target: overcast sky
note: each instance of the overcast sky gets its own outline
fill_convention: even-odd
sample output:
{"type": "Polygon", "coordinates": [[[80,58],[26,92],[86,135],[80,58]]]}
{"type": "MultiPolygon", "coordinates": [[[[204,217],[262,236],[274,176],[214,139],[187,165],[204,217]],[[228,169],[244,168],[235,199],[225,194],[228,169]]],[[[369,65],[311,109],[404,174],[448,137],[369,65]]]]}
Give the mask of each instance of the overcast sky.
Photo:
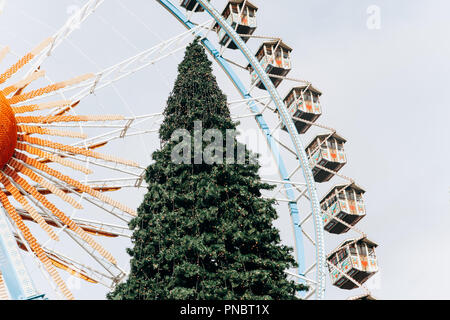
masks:
{"type": "MultiPolygon", "coordinates": [[[[358,224],[379,247],[377,251],[381,272],[372,287],[374,296],[383,299],[448,299],[450,257],[448,248],[450,219],[449,214],[449,171],[447,165],[450,154],[448,146],[449,131],[450,37],[449,2],[445,0],[300,0],[254,0],[260,7],[258,14],[259,24],[257,34],[282,37],[293,49],[293,77],[309,80],[324,93],[322,100],[324,113],[319,122],[336,128],[348,141],[346,149],[350,163],[341,172],[353,178],[366,189],[367,217],[358,224]]],[[[109,0],[70,37],[71,42],[61,46],[45,64],[51,78],[63,79],[88,71],[97,71],[122,60],[184,31],[181,25],[154,1],[132,0],[109,0]]],[[[54,33],[75,10],[86,1],[74,0],[8,0],[0,17],[0,45],[8,44],[16,53],[23,53],[44,38],[54,33]]],[[[118,92],[104,91],[99,109],[106,113],[142,114],[161,111],[176,74],[176,65],[183,55],[179,54],[116,85],[118,92]]],[[[129,153],[145,163],[158,144],[157,139],[141,141],[143,149],[136,145],[129,153]],[[146,150],[144,156],[135,150],[146,150]]],[[[105,289],[82,284],[74,293],[79,298],[104,298],[105,289]]],[[[223,89],[231,97],[238,97],[227,79],[216,67],[216,74],[223,89]]],[[[114,250],[123,266],[127,266],[126,245],[123,241],[123,247],[117,246],[114,250]]],[[[329,288],[329,298],[344,298],[353,294],[329,288]]],[[[341,241],[327,235],[327,250],[331,251],[341,241]]],[[[278,224],[285,238],[291,228],[283,222],[278,224]]],[[[320,186],[321,195],[339,180],[333,180],[326,186],[320,186]]],[[[213,1],[217,8],[222,9],[226,1],[213,1]]],[[[260,41],[254,40],[250,44],[255,50],[260,41]]],[[[287,84],[279,89],[284,94],[288,88],[287,84]]],[[[132,198],[138,205],[141,195],[132,198]]],[[[201,14],[197,20],[206,21],[201,14]]],[[[248,77],[242,79],[248,85],[248,77]]]]}

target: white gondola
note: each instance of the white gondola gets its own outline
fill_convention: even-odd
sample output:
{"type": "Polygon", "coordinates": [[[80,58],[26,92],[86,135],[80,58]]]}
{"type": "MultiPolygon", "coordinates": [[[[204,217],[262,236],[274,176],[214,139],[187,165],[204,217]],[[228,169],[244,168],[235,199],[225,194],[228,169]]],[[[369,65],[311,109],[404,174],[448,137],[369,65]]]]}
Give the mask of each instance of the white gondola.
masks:
{"type": "Polygon", "coordinates": [[[353,182],[351,185],[345,185],[335,186],[321,201],[322,216],[325,230],[331,233],[340,234],[347,232],[350,228],[334,218],[339,219],[352,226],[356,225],[366,214],[363,198],[364,190],[353,182]]]}
{"type": "MultiPolygon", "coordinates": [[[[184,8],[189,11],[199,12],[203,12],[204,10],[202,6],[196,1],[198,0],[180,0],[180,6],[184,8]]],[[[211,0],[207,0],[209,1],[211,0]]]]}
{"type": "MultiPolygon", "coordinates": [[[[222,13],[222,15],[241,37],[244,42],[248,42],[249,38],[244,35],[252,35],[257,27],[256,13],[259,7],[246,0],[230,0],[222,13]]],[[[214,28],[218,34],[220,46],[221,45],[231,49],[236,49],[238,48],[234,42],[230,40],[230,38],[226,32],[216,23],[214,28]]]]}
{"type": "MultiPolygon", "coordinates": [[[[320,97],[322,94],[319,90],[310,85],[303,85],[305,86],[296,87],[291,90],[285,98],[284,102],[296,126],[298,133],[303,134],[312,126],[310,124],[297,119],[302,119],[313,123],[322,115],[322,109],[320,101],[320,97]]],[[[282,130],[286,130],[284,124],[282,130]]]]}
{"type": "Polygon", "coordinates": [[[378,245],[364,237],[357,239],[351,239],[344,242],[336,249],[332,253],[328,255],[327,260],[332,264],[328,266],[333,285],[343,289],[351,290],[358,287],[363,284],[378,271],[378,262],[375,253],[375,249],[378,245]]]}
{"type": "Polygon", "coordinates": [[[347,140],[335,133],[333,135],[325,134],[316,136],[306,148],[306,152],[308,156],[310,163],[313,168],[313,174],[316,182],[327,182],[336,174],[332,172],[337,172],[346,164],[347,160],[345,152],[343,147],[347,140]],[[328,169],[326,171],[322,168],[328,169]]]}
{"type": "MultiPolygon", "coordinates": [[[[292,69],[291,60],[291,53],[293,49],[288,46],[280,40],[276,41],[271,41],[263,43],[256,53],[257,58],[263,68],[269,76],[275,87],[279,86],[283,79],[292,69]],[[274,74],[274,77],[270,76],[274,74]]],[[[260,80],[256,72],[250,64],[248,68],[251,74],[251,79],[252,85],[256,85],[259,89],[265,89],[264,84],[260,80]]]]}

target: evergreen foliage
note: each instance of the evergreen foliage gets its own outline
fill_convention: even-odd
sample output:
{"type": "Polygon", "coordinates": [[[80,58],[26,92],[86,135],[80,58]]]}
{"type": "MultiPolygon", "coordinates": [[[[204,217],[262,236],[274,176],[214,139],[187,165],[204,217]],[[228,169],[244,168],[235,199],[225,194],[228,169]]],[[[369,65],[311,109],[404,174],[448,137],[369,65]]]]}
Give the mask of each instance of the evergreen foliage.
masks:
{"type": "MultiPolygon", "coordinates": [[[[180,299],[192,300],[221,299],[233,300],[244,299],[294,299],[297,291],[305,288],[287,279],[284,270],[296,266],[291,254],[291,249],[281,244],[279,232],[272,224],[278,215],[273,207],[274,201],[261,198],[261,190],[273,188],[261,182],[258,172],[259,167],[256,162],[247,161],[243,164],[232,164],[225,161],[221,164],[176,164],[171,161],[171,153],[177,142],[171,140],[172,133],[178,128],[185,128],[193,135],[194,121],[202,121],[203,131],[212,128],[218,129],[225,134],[225,130],[237,128],[230,116],[226,97],[221,91],[212,72],[212,65],[200,43],[196,40],[187,48],[184,60],[179,66],[179,74],[164,111],[165,119],[160,129],[160,137],[165,145],[153,154],[154,163],[148,167],[145,178],[148,184],[148,191],[138,211],[138,216],[131,221],[130,228],[134,231],[132,239],[134,247],[127,250],[131,257],[131,272],[127,281],[117,286],[115,290],[107,295],[108,299],[131,300],[180,299]]],[[[247,160],[252,156],[246,151],[247,160]]]]}

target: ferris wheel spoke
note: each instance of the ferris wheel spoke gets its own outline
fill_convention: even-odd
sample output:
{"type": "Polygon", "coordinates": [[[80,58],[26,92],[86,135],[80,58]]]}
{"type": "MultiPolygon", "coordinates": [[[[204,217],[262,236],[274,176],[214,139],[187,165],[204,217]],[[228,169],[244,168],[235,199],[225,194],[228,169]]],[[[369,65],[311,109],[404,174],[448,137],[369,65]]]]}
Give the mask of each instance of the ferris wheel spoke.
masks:
{"type": "MultiPolygon", "coordinates": [[[[211,21],[207,22],[170,39],[162,42],[138,54],[104,70],[97,73],[90,79],[83,79],[82,83],[76,82],[66,83],[65,86],[45,93],[38,96],[27,99],[27,102],[34,102],[34,101],[75,90],[78,90],[78,93],[72,95],[70,101],[78,101],[102,88],[106,87],[145,68],[158,62],[184,49],[194,36],[198,34],[199,30],[205,25],[211,21]]],[[[15,98],[16,103],[19,107],[21,102],[19,98],[15,98]]]]}
{"type": "MultiPolygon", "coordinates": [[[[24,193],[24,196],[32,202],[34,206],[45,212],[49,220],[53,221],[56,225],[64,231],[70,228],[71,232],[78,237],[87,244],[88,244],[93,251],[101,255],[104,259],[108,261],[112,264],[117,264],[117,263],[114,257],[98,243],[86,232],[77,225],[72,219],[68,217],[61,211],[47,201],[44,201],[45,198],[37,192],[27,194],[25,187],[19,184],[15,184],[17,188],[21,188],[24,193]]],[[[29,208],[24,208],[28,211],[29,211],[29,208]]],[[[41,219],[43,219],[41,215],[41,219]]]]}
{"type": "Polygon", "coordinates": [[[332,133],[336,133],[336,129],[333,128],[328,126],[322,125],[316,122],[309,121],[304,119],[293,116],[292,117],[295,121],[299,121],[309,125],[318,127],[329,131],[332,133]]]}
{"type": "Polygon", "coordinates": [[[54,217],[50,211],[46,208],[42,206],[39,202],[33,200],[30,196],[26,195],[28,199],[33,202],[35,206],[45,213],[48,218],[54,223],[66,234],[87,253],[100,265],[114,277],[124,274],[124,271],[114,262],[110,259],[106,257],[102,254],[97,249],[92,246],[92,244],[79,234],[66,226],[57,218],[59,217],[54,217]]]}
{"type": "Polygon", "coordinates": [[[298,203],[303,196],[309,201],[309,197],[306,195],[307,191],[306,184],[302,182],[279,180],[272,179],[261,177],[261,181],[265,183],[269,183],[277,187],[266,194],[268,198],[273,198],[279,200],[283,202],[293,202],[298,203]],[[277,198],[279,194],[284,193],[285,195],[288,191],[292,193],[292,199],[283,199],[277,198]],[[299,188],[303,187],[304,189],[299,188]]]}
{"type": "Polygon", "coordinates": [[[205,25],[209,23],[211,20],[170,39],[162,42],[157,45],[138,54],[104,70],[97,73],[95,77],[81,86],[77,86],[79,92],[71,97],[71,101],[78,101],[102,88],[106,87],[147,67],[153,65],[162,60],[184,49],[194,36],[198,34],[199,30],[205,25]]]}
{"type": "Polygon", "coordinates": [[[232,111],[232,117],[238,118],[239,117],[243,117],[241,118],[248,117],[256,117],[261,115],[267,110],[267,106],[263,106],[263,108],[261,111],[255,112],[251,107],[250,103],[252,102],[256,104],[260,101],[259,100],[253,99],[251,101],[245,102],[237,102],[228,104],[230,111],[232,111]],[[243,111],[250,112],[250,114],[247,114],[241,115],[235,112],[241,112],[243,111]]]}
{"type": "Polygon", "coordinates": [[[115,225],[99,221],[95,221],[77,218],[73,219],[78,224],[85,230],[95,235],[109,237],[120,237],[131,238],[131,231],[128,226],[115,225]]]}
{"type": "MultiPolygon", "coordinates": [[[[12,226],[12,231],[11,236],[15,235],[19,238],[26,249],[30,254],[32,261],[43,276],[48,282],[56,295],[57,296],[62,299],[65,299],[65,297],[61,291],[59,290],[58,286],[54,281],[48,271],[47,267],[39,257],[35,254],[27,240],[26,240],[22,231],[16,224],[12,216],[7,215],[11,228],[12,226]]],[[[15,239],[10,239],[13,240],[15,239]]]]}
{"type": "Polygon", "coordinates": [[[304,299],[307,300],[313,296],[316,292],[316,288],[313,288],[310,292],[309,291],[307,295],[306,295],[304,299]]]}
{"type": "MultiPolygon", "coordinates": [[[[101,272],[74,260],[55,250],[49,249],[46,245],[41,245],[45,253],[49,258],[54,266],[65,271],[70,273],[88,282],[92,282],[99,283],[103,285],[109,287],[105,280],[106,277],[111,283],[114,279],[114,277],[105,274],[101,272]]],[[[22,239],[21,239],[17,233],[14,233],[15,238],[19,248],[25,251],[29,252],[29,251],[22,239]]]]}
{"type": "Polygon", "coordinates": [[[299,200],[303,197],[307,199],[308,200],[310,200],[309,196],[307,195],[308,189],[305,187],[302,191],[298,186],[294,186],[294,187],[298,192],[299,194],[297,198],[296,197],[296,202],[301,201],[299,200]]]}
{"type": "Polygon", "coordinates": [[[256,114],[257,115],[258,115],[260,114],[251,113],[249,114],[240,115],[236,114],[231,114],[231,118],[234,120],[237,120],[247,118],[254,118],[256,114]]]}
{"type": "MultiPolygon", "coordinates": [[[[29,212],[32,218],[47,234],[50,238],[59,242],[59,238],[50,226],[36,210],[33,206],[30,205],[26,198],[28,198],[27,193],[28,190],[24,191],[24,189],[28,186],[30,187],[24,180],[20,181],[17,180],[17,173],[15,177],[9,174],[7,175],[12,178],[7,180],[10,182],[5,181],[5,177],[4,173],[1,173],[2,182],[6,189],[9,193],[23,208],[29,212]]],[[[3,193],[7,195],[7,193],[3,193]]]]}
{"type": "Polygon", "coordinates": [[[27,243],[31,246],[33,255],[37,257],[43,267],[56,284],[59,289],[64,296],[68,299],[74,299],[72,294],[65,283],[60,276],[53,267],[53,266],[41,247],[37,242],[36,238],[32,235],[30,231],[9,201],[7,196],[0,192],[0,196],[2,204],[8,213],[10,217],[14,222],[17,228],[19,228],[20,232],[25,238],[27,243]]]}
{"type": "Polygon", "coordinates": [[[284,149],[292,154],[292,155],[297,156],[296,152],[290,147],[286,144],[280,141],[281,140],[274,137],[272,137],[276,143],[284,149]]]}
{"type": "MultiPolygon", "coordinates": [[[[239,68],[246,71],[248,70],[247,67],[244,66],[230,59],[224,57],[222,53],[224,52],[221,52],[221,56],[224,60],[238,68],[239,68]]],[[[227,47],[223,47],[222,50],[225,50],[226,48],[227,47]]]]}
{"type": "Polygon", "coordinates": [[[287,203],[291,203],[292,201],[291,199],[285,198],[267,197],[263,196],[262,198],[264,199],[271,200],[275,200],[276,202],[287,203]]]}
{"type": "MultiPolygon", "coordinates": [[[[20,150],[23,150],[30,154],[34,155],[40,158],[40,161],[43,163],[53,162],[61,165],[65,167],[70,168],[82,172],[86,174],[90,174],[93,172],[84,166],[78,165],[78,164],[59,156],[59,154],[53,151],[55,150],[42,147],[37,147],[24,143],[19,142],[16,147],[20,150]]],[[[16,160],[12,160],[13,163],[16,163],[16,160]]]]}
{"type": "Polygon", "coordinates": [[[302,226],[312,217],[312,213],[311,212],[298,224],[301,226],[302,226]]]}
{"type": "Polygon", "coordinates": [[[21,143],[18,144],[18,149],[24,146],[30,146],[41,149],[42,148],[52,149],[60,151],[87,157],[128,166],[133,167],[139,168],[138,164],[132,161],[122,159],[118,157],[96,152],[89,149],[79,147],[75,147],[39,138],[35,137],[31,137],[26,135],[21,135],[23,136],[18,136],[18,139],[21,143]]]}
{"type": "MultiPolygon", "coordinates": [[[[122,226],[104,222],[90,220],[78,218],[72,218],[72,220],[80,226],[84,230],[91,234],[99,236],[110,237],[119,237],[131,238],[131,232],[127,226],[122,226]]],[[[16,208],[16,210],[23,220],[34,221],[29,213],[29,212],[21,208],[16,208]]],[[[41,211],[39,213],[48,223],[54,227],[58,228],[61,226],[55,223],[48,215],[47,213],[41,211]]]]}
{"type": "Polygon", "coordinates": [[[311,264],[311,266],[306,269],[304,274],[305,276],[312,272],[316,267],[317,266],[317,262],[315,262],[311,264]]]}
{"type": "MultiPolygon", "coordinates": [[[[73,194],[78,196],[81,199],[90,203],[106,212],[127,223],[131,220],[131,217],[121,211],[117,211],[115,207],[109,206],[113,209],[110,209],[105,202],[103,202],[96,198],[82,193],[78,190],[71,186],[61,184],[60,182],[53,178],[44,174],[43,174],[47,179],[51,181],[60,188],[68,191],[73,194]]],[[[138,180],[135,182],[138,183],[138,180]]]]}
{"type": "Polygon", "coordinates": [[[349,181],[350,185],[351,184],[356,182],[351,178],[341,174],[336,171],[332,170],[329,169],[320,165],[317,164],[314,166],[322,170],[333,174],[345,180],[349,181]]]}
{"type": "Polygon", "coordinates": [[[47,58],[51,56],[53,52],[64,40],[68,38],[71,33],[79,27],[105,0],[89,0],[87,3],[70,17],[68,19],[64,25],[51,37],[51,41],[47,47],[42,51],[34,57],[34,62],[29,70],[25,76],[28,77],[31,73],[35,72],[38,68],[47,58]]]}
{"type": "MultiPolygon", "coordinates": [[[[27,152],[44,160],[40,162],[44,164],[46,159],[52,161],[88,174],[91,173],[88,168],[79,166],[73,163],[68,162],[63,158],[68,158],[81,161],[85,163],[104,163],[103,166],[110,168],[118,168],[119,166],[128,168],[132,168],[136,170],[141,170],[145,168],[134,162],[124,161],[108,156],[106,157],[89,158],[86,162],[87,154],[72,153],[70,148],[65,150],[51,149],[50,146],[22,143],[18,143],[17,148],[18,150],[27,152]],[[58,156],[59,158],[52,157],[51,154],[58,156]],[[115,166],[108,165],[112,163],[115,166]],[[85,172],[86,169],[90,172],[85,172]]],[[[85,153],[85,151],[90,151],[90,149],[78,148],[76,150],[81,150],[85,153]]],[[[127,171],[122,170],[122,172],[127,173],[127,171]]]]}
{"type": "Polygon", "coordinates": [[[94,260],[108,273],[110,274],[110,278],[115,280],[113,282],[117,281],[125,276],[125,272],[117,265],[110,262],[100,255],[94,250],[75,234],[69,230],[63,229],[66,234],[80,247],[94,260]]]}
{"type": "MultiPolygon", "coordinates": [[[[101,180],[89,181],[85,182],[84,184],[95,190],[102,192],[107,192],[116,191],[125,188],[135,188],[137,183],[141,183],[141,187],[146,187],[140,182],[140,178],[136,179],[122,178],[118,178],[114,179],[105,179],[101,180]]],[[[42,195],[47,195],[53,192],[47,188],[43,187],[39,185],[31,186],[29,187],[33,187],[36,191],[42,195]]],[[[80,192],[79,189],[70,190],[69,188],[59,187],[60,191],[65,194],[67,193],[71,193],[75,190],[76,192],[80,192]]],[[[1,191],[8,196],[13,195],[9,189],[1,188],[1,191]]],[[[17,190],[22,194],[26,194],[28,192],[17,190]]],[[[20,184],[17,185],[21,186],[20,184]]]]}
{"type": "Polygon", "coordinates": [[[51,250],[44,246],[44,250],[49,257],[55,265],[57,267],[85,281],[93,283],[97,283],[101,284],[106,287],[110,287],[112,286],[106,282],[113,283],[114,281],[114,277],[106,275],[106,274],[92,268],[62,254],[54,250],[51,250]]]}
{"type": "Polygon", "coordinates": [[[128,118],[124,124],[118,128],[114,130],[109,131],[96,136],[83,139],[70,145],[74,146],[78,146],[98,144],[105,144],[111,141],[119,139],[123,139],[137,134],[141,134],[156,133],[159,129],[159,121],[161,120],[162,114],[151,114],[153,115],[148,115],[144,118],[142,117],[138,117],[128,118]],[[145,123],[147,129],[143,130],[138,127],[145,123]],[[148,124],[149,120],[154,120],[152,123],[148,124]],[[138,121],[136,120],[141,119],[138,121]]]}
{"type": "MultiPolygon", "coordinates": [[[[153,133],[158,132],[162,114],[160,113],[154,114],[135,117],[125,118],[126,122],[117,125],[99,124],[92,125],[83,123],[71,125],[69,125],[71,127],[75,127],[84,129],[91,128],[113,128],[113,130],[103,133],[93,137],[84,137],[76,143],[72,143],[71,146],[87,146],[87,148],[91,148],[96,145],[104,145],[111,141],[128,137],[153,133]],[[148,129],[144,130],[138,128],[144,123],[148,129]],[[151,121],[149,120],[154,120],[151,124],[145,123],[151,121]]],[[[49,123],[45,123],[41,124],[31,125],[29,130],[33,132],[33,128],[58,127],[69,127],[68,125],[64,125],[49,123]]],[[[60,133],[62,136],[63,132],[60,133]]],[[[56,134],[60,132],[55,132],[56,134]]]]}
{"type": "Polygon", "coordinates": [[[262,111],[261,109],[260,114],[264,114],[267,110],[269,110],[273,112],[274,109],[270,107],[270,105],[272,101],[271,99],[269,102],[265,103],[261,102],[261,100],[256,100],[256,102],[260,104],[262,107],[262,111]]]}
{"type": "MultiPolygon", "coordinates": [[[[25,93],[16,94],[11,97],[7,99],[10,105],[20,104],[24,102],[30,102],[36,99],[40,99],[45,96],[54,94],[60,92],[62,92],[64,88],[70,88],[74,86],[77,86],[85,82],[94,77],[94,74],[84,74],[86,75],[79,76],[72,79],[52,84],[42,88],[25,93]]],[[[23,119],[28,117],[22,117],[18,119],[23,119]]]]}
{"type": "Polygon", "coordinates": [[[311,298],[315,293],[316,291],[317,283],[316,281],[309,278],[289,271],[285,271],[288,277],[288,279],[290,278],[295,281],[296,280],[301,280],[308,288],[306,294],[298,297],[303,300],[307,300],[311,298]]]}
{"type": "Polygon", "coordinates": [[[278,131],[279,131],[282,126],[282,122],[280,120],[275,127],[274,125],[274,127],[270,133],[272,135],[273,135],[278,131]]]}
{"type": "Polygon", "coordinates": [[[103,179],[88,181],[87,180],[85,184],[90,187],[96,189],[96,188],[100,189],[104,189],[105,191],[117,189],[130,188],[135,188],[139,183],[139,187],[146,188],[146,184],[141,181],[141,177],[136,178],[121,178],[103,179]]]}
{"type": "MultiPolygon", "coordinates": [[[[126,223],[129,223],[131,219],[128,215],[124,214],[120,211],[115,210],[116,208],[111,206],[107,206],[104,202],[101,201],[96,198],[83,194],[72,188],[66,188],[72,193],[76,195],[81,199],[97,207],[107,213],[126,223]]],[[[61,188],[65,188],[62,185],[61,188]]]]}
{"type": "Polygon", "coordinates": [[[261,101],[259,100],[270,98],[270,96],[266,95],[259,97],[254,97],[246,99],[240,99],[229,101],[227,103],[229,107],[231,107],[237,104],[242,105],[249,105],[247,104],[251,101],[261,101]]]}
{"type": "MultiPolygon", "coordinates": [[[[108,162],[95,159],[90,159],[87,161],[83,158],[78,157],[74,155],[60,152],[49,149],[42,148],[41,150],[51,153],[61,158],[62,160],[67,161],[66,158],[74,160],[79,161],[85,164],[91,164],[100,167],[115,171],[121,173],[133,176],[140,178],[142,177],[142,170],[146,169],[143,167],[128,167],[136,170],[134,171],[125,170],[123,167],[116,163],[114,165],[110,165],[108,162]]],[[[48,157],[53,161],[53,157],[48,157]]],[[[88,168],[84,167],[83,168],[90,171],[88,168]]],[[[55,163],[59,163],[56,160],[55,163]]],[[[83,170],[78,170],[81,171],[83,170]]]]}
{"type": "Polygon", "coordinates": [[[14,92],[16,92],[23,89],[31,83],[41,77],[45,77],[45,72],[44,70],[40,70],[35,72],[34,72],[24,79],[14,84],[3,89],[3,93],[5,97],[14,92]]]}
{"type": "Polygon", "coordinates": [[[37,160],[26,157],[24,154],[20,154],[20,160],[23,165],[49,180],[55,185],[59,187],[66,187],[73,192],[83,198],[82,194],[76,191],[79,189],[84,194],[88,194],[90,197],[95,198],[99,201],[105,206],[107,204],[111,206],[120,210],[120,212],[114,213],[115,216],[124,219],[123,216],[135,216],[135,211],[129,208],[106,196],[102,193],[93,189],[74,180],[64,176],[58,173],[54,170],[46,166],[40,164],[37,160]],[[29,163],[33,163],[32,167],[29,163]]]}
{"type": "Polygon", "coordinates": [[[316,285],[317,283],[317,282],[311,279],[301,275],[293,273],[289,271],[285,271],[285,273],[295,278],[303,280],[308,284],[311,284],[316,285]]]}
{"type": "Polygon", "coordinates": [[[293,176],[298,173],[301,168],[300,164],[299,166],[298,164],[295,169],[288,175],[289,179],[292,179],[293,176]]]}
{"type": "Polygon", "coordinates": [[[316,246],[316,243],[312,237],[303,229],[302,228],[302,232],[305,236],[310,242],[313,246],[316,246]]]}
{"type": "Polygon", "coordinates": [[[272,111],[275,111],[269,107],[272,101],[270,98],[270,96],[264,95],[265,96],[253,97],[245,99],[241,99],[228,102],[228,107],[229,105],[230,110],[233,110],[237,108],[237,107],[246,106],[247,110],[249,110],[253,112],[253,116],[261,115],[262,114],[268,109],[272,111]],[[252,103],[254,103],[262,107],[262,110],[257,113],[255,113],[252,109],[252,103]]]}
{"type": "Polygon", "coordinates": [[[273,184],[278,185],[282,185],[287,184],[299,186],[303,186],[307,185],[303,182],[290,181],[278,180],[270,179],[266,178],[262,178],[261,181],[264,182],[273,184]]]}

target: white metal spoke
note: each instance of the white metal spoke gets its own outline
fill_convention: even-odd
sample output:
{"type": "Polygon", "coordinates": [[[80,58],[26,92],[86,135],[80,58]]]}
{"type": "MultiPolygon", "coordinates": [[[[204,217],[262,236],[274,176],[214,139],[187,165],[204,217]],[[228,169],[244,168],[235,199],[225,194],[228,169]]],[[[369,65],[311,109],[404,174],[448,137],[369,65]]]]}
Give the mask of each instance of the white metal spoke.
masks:
{"type": "MultiPolygon", "coordinates": [[[[46,246],[42,245],[44,252],[52,259],[60,263],[69,267],[75,272],[82,275],[85,275],[95,281],[107,287],[111,286],[106,283],[105,278],[109,280],[109,284],[114,281],[114,277],[105,274],[101,272],[83,264],[59,252],[50,249],[46,246]]],[[[16,240],[19,245],[19,248],[23,246],[25,251],[28,251],[23,241],[16,232],[15,234],[16,240]]]]}
{"type": "Polygon", "coordinates": [[[285,144],[283,143],[278,139],[274,137],[272,137],[275,141],[276,142],[284,149],[288,151],[293,155],[297,156],[294,150],[285,144]]]}
{"type": "MultiPolygon", "coordinates": [[[[162,42],[140,53],[117,64],[95,74],[95,77],[81,83],[66,87],[61,89],[26,101],[27,105],[37,100],[74,90],[79,91],[68,99],[74,102],[78,101],[102,88],[106,87],[113,84],[121,79],[131,75],[172,55],[177,52],[183,50],[186,46],[199,31],[199,30],[210,21],[196,27],[170,39],[162,42]]],[[[24,102],[16,104],[18,106],[24,104],[24,102]]]]}
{"type": "MultiPolygon", "coordinates": [[[[43,207],[37,200],[32,197],[27,193],[25,193],[21,186],[13,181],[11,182],[15,187],[23,192],[25,197],[38,208],[45,213],[47,217],[51,220],[65,233],[76,243],[85,251],[114,278],[121,277],[125,274],[123,270],[118,266],[112,263],[106,259],[102,256],[100,256],[96,250],[90,246],[83,240],[74,232],[73,232],[65,226],[49,212],[47,208],[43,207]]],[[[47,245],[44,242],[43,246],[47,245]]]]}
{"type": "Polygon", "coordinates": [[[153,47],[142,52],[117,64],[97,73],[94,78],[84,82],[82,84],[62,89],[63,92],[73,89],[75,89],[79,92],[71,96],[70,101],[78,101],[102,88],[106,87],[113,84],[121,79],[129,76],[151,65],[153,65],[167,57],[171,56],[175,53],[183,50],[186,46],[204,25],[208,24],[209,22],[205,23],[185,32],[166,41],[161,42],[153,47]]]}
{"type": "Polygon", "coordinates": [[[261,181],[264,182],[274,184],[283,184],[281,185],[287,184],[300,186],[304,186],[307,185],[303,182],[287,181],[280,180],[268,179],[262,178],[261,181]]]}
{"type": "Polygon", "coordinates": [[[298,274],[293,273],[289,271],[285,271],[285,273],[293,277],[303,280],[309,284],[315,284],[313,285],[317,284],[317,282],[313,280],[306,277],[302,276],[298,274]]]}
{"type": "Polygon", "coordinates": [[[312,270],[313,271],[317,264],[317,262],[314,262],[310,267],[305,270],[305,275],[309,274],[312,270]]]}
{"type": "Polygon", "coordinates": [[[53,35],[51,44],[48,47],[35,57],[32,66],[24,77],[25,78],[35,71],[44,61],[48,57],[52,55],[54,49],[57,47],[75,30],[105,1],[103,0],[89,0],[82,8],[73,14],[59,30],[53,35]]]}
{"type": "Polygon", "coordinates": [[[316,288],[315,288],[309,292],[307,296],[306,295],[304,299],[307,300],[313,296],[316,292],[316,288]]]}
{"type": "Polygon", "coordinates": [[[123,169],[124,166],[120,164],[114,163],[114,165],[110,165],[109,162],[99,159],[89,158],[88,162],[85,157],[78,155],[74,155],[62,152],[55,151],[55,150],[42,147],[33,146],[44,151],[57,155],[61,157],[79,161],[87,164],[91,164],[118,172],[137,177],[141,177],[142,171],[146,169],[143,167],[127,167],[127,169],[135,169],[135,171],[131,171],[123,169]]]}
{"type": "MultiPolygon", "coordinates": [[[[63,183],[59,180],[45,173],[46,172],[39,171],[39,175],[40,175],[54,184],[54,185],[63,190],[66,189],[79,197],[83,200],[87,201],[91,203],[118,218],[123,221],[128,223],[130,220],[130,215],[123,212],[119,210],[113,210],[117,208],[109,209],[107,208],[111,207],[104,202],[98,200],[98,199],[77,191],[75,187],[70,186],[67,184],[63,183]]],[[[35,168],[30,167],[27,163],[21,162],[24,166],[33,171],[38,172],[35,168]]]]}
{"type": "Polygon", "coordinates": [[[343,175],[335,171],[329,169],[320,165],[316,164],[314,166],[322,170],[333,174],[334,175],[341,177],[341,178],[346,180],[350,182],[351,183],[355,183],[355,181],[353,179],[343,175]]]}
{"type": "MultiPolygon", "coordinates": [[[[114,237],[119,236],[129,238],[131,237],[131,230],[126,226],[117,225],[109,223],[98,221],[89,220],[80,218],[70,218],[83,229],[87,229],[90,233],[105,234],[108,236],[114,237]]],[[[20,208],[15,208],[18,213],[21,217],[31,221],[32,219],[31,215],[25,210],[20,208]]],[[[52,222],[48,214],[44,212],[38,212],[43,217],[46,222],[52,222]]],[[[54,217],[52,217],[55,219],[60,220],[54,217]]]]}
{"type": "Polygon", "coordinates": [[[315,246],[316,244],[313,238],[303,229],[302,228],[302,232],[305,236],[311,243],[311,244],[315,246]]]}
{"type": "Polygon", "coordinates": [[[153,128],[153,125],[158,125],[158,121],[160,121],[162,116],[161,114],[157,114],[153,115],[149,115],[138,117],[129,118],[120,128],[99,135],[81,140],[75,143],[71,144],[72,146],[89,145],[97,144],[102,143],[106,143],[110,142],[114,140],[121,139],[135,135],[144,135],[148,133],[154,133],[159,131],[159,127],[153,128]],[[149,129],[137,131],[136,127],[143,124],[149,120],[154,118],[158,118],[150,125],[145,126],[149,129]],[[140,121],[136,120],[140,119],[140,121]]]}

